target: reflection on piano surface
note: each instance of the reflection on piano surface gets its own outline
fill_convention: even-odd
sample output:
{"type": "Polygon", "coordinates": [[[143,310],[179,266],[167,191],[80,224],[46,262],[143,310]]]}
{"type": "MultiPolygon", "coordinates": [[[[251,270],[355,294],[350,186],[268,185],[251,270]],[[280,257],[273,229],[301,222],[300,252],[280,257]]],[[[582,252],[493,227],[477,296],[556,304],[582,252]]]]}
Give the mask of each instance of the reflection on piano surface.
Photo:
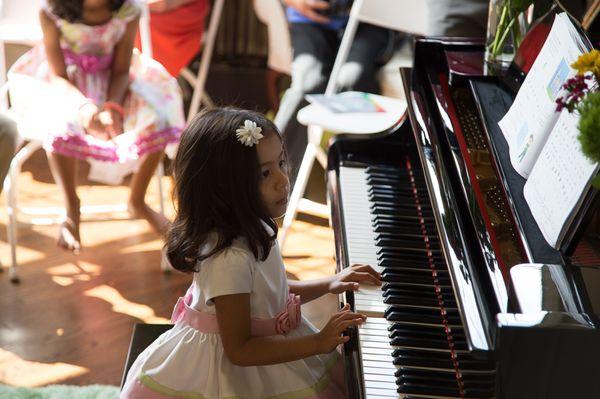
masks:
{"type": "MultiPolygon", "coordinates": [[[[595,315],[599,307],[600,268],[579,269],[570,259],[586,221],[597,204],[596,191],[590,192],[568,240],[560,251],[553,250],[544,240],[523,199],[523,183],[510,168],[497,122],[510,106],[515,93],[499,81],[481,76],[482,43],[462,40],[423,39],[416,42],[414,68],[401,70],[409,105],[409,118],[399,116],[399,123],[390,131],[368,136],[336,136],[329,149],[328,186],[339,268],[355,263],[371,263],[382,275],[383,287],[362,287],[358,292],[345,294],[345,299],[356,311],[368,314],[367,323],[350,332],[351,338],[345,349],[347,384],[351,398],[494,398],[600,397],[597,361],[600,357],[600,323],[595,315]],[[553,264],[549,266],[516,266],[523,263],[553,264]],[[520,301],[530,304],[521,310],[520,301]]],[[[508,76],[518,82],[518,69],[508,76]]]]}

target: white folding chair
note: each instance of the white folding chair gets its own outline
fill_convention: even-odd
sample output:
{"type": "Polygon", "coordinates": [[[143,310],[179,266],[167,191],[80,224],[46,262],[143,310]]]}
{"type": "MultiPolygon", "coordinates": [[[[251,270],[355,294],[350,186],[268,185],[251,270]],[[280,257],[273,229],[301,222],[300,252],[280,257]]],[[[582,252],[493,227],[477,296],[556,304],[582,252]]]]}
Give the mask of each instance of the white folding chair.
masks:
{"type": "Polygon", "coordinates": [[[267,26],[268,40],[268,52],[267,65],[272,69],[278,72],[287,74],[291,74],[292,52],[290,35],[284,8],[279,0],[254,0],[254,11],[259,20],[267,26]]]}
{"type": "MultiPolygon", "coordinates": [[[[406,108],[406,101],[382,96],[375,96],[376,100],[386,111],[383,116],[379,113],[368,114],[340,115],[324,112],[315,105],[309,105],[298,112],[298,121],[308,126],[308,142],[289,201],[279,237],[280,247],[283,249],[289,230],[299,211],[329,215],[329,208],[322,204],[317,204],[303,197],[315,159],[326,169],[327,165],[327,156],[320,143],[325,129],[332,133],[348,133],[365,134],[381,132],[391,127],[404,116],[406,108]]],[[[359,24],[363,22],[393,30],[419,34],[425,34],[427,23],[427,7],[425,1],[393,0],[354,0],[347,25],[326,88],[325,95],[334,95],[338,90],[338,78],[342,67],[346,61],[359,24]]]]}
{"type": "MultiPolygon", "coordinates": [[[[64,209],[60,208],[19,208],[17,199],[18,189],[18,179],[24,163],[34,153],[42,147],[43,139],[38,133],[29,129],[19,129],[20,138],[27,143],[17,151],[11,163],[4,185],[7,198],[7,209],[8,217],[7,234],[11,252],[11,264],[9,268],[9,277],[12,282],[18,282],[17,268],[18,264],[17,255],[17,226],[19,214],[22,213],[30,216],[29,223],[36,225],[53,224],[59,221],[64,209]]],[[[5,43],[34,46],[43,39],[38,16],[41,0],[0,0],[3,11],[0,18],[0,110],[9,113],[8,104],[9,85],[6,81],[7,61],[5,55],[5,43]]],[[[112,219],[108,215],[127,211],[127,204],[81,206],[81,215],[107,215],[103,218],[97,218],[97,220],[112,219]]],[[[160,210],[164,215],[164,197],[162,181],[164,174],[164,168],[161,161],[156,172],[159,195],[160,210]]],[[[147,25],[147,16],[143,15],[140,21],[140,28],[147,25]]],[[[167,266],[161,264],[161,268],[165,271],[167,266]]]]}

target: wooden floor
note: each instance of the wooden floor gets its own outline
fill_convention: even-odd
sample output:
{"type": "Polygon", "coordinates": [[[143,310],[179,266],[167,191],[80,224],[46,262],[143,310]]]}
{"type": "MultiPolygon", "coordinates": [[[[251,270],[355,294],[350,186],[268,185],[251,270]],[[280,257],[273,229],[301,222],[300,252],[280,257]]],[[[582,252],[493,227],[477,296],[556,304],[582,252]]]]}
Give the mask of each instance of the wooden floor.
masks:
{"type": "MultiPolygon", "coordinates": [[[[18,231],[19,243],[18,251],[20,284],[10,284],[7,271],[0,274],[0,383],[18,386],[39,386],[52,383],[71,384],[109,384],[117,386],[120,382],[133,323],[140,322],[156,323],[167,322],[176,299],[186,291],[191,276],[175,273],[164,275],[159,268],[161,240],[142,220],[85,221],[81,228],[83,252],[77,257],[55,247],[57,225],[35,226],[21,224],[18,231]]],[[[284,253],[290,278],[305,279],[324,276],[334,272],[332,231],[321,223],[295,222],[284,253]]],[[[48,171],[44,153],[37,153],[27,164],[19,179],[19,200],[22,206],[62,206],[60,194],[48,171]]],[[[81,170],[82,184],[79,190],[83,205],[125,203],[128,191],[126,186],[111,187],[91,184],[85,180],[85,170],[81,170]]],[[[316,325],[322,325],[337,306],[336,296],[328,296],[303,306],[303,311],[316,325]]],[[[0,199],[0,259],[5,266],[9,263],[10,253],[6,237],[6,199],[4,193],[0,199]]],[[[149,197],[151,204],[158,208],[157,183],[153,181],[149,197]]],[[[170,198],[166,202],[169,216],[173,214],[170,198]]],[[[164,183],[169,189],[170,179],[165,178],[164,183]]]]}

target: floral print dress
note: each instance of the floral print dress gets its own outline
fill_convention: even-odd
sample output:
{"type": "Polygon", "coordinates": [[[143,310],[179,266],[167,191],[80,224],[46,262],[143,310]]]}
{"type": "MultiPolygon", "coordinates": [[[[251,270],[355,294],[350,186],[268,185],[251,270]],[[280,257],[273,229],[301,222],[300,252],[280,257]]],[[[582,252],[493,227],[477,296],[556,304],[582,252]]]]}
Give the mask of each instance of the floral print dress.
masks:
{"type": "MultiPolygon", "coordinates": [[[[78,118],[81,99],[70,98],[63,92],[58,92],[55,86],[50,84],[51,72],[46,56],[44,46],[40,44],[26,53],[13,65],[8,75],[11,98],[12,112],[18,123],[25,126],[29,134],[34,129],[38,139],[43,139],[45,148],[52,152],[81,159],[114,163],[130,164],[145,154],[164,150],[168,144],[177,142],[185,123],[180,90],[175,79],[157,62],[135,51],[131,59],[129,87],[123,105],[125,113],[123,123],[124,133],[107,142],[86,133],[78,118]]],[[[101,106],[106,99],[110,81],[111,68],[115,47],[125,33],[127,24],[140,15],[141,9],[137,0],[126,0],[107,23],[92,26],[77,22],[69,22],[56,16],[44,2],[42,8],[56,24],[61,34],[61,45],[69,79],[89,100],[101,106]]]]}

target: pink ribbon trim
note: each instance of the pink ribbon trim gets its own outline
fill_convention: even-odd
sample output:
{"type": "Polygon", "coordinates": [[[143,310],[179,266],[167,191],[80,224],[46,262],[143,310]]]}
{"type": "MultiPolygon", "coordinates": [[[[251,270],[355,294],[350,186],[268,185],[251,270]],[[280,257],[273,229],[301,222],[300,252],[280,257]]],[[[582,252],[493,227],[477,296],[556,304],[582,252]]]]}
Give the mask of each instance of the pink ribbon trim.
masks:
{"type": "Polygon", "coordinates": [[[110,68],[113,58],[112,54],[101,55],[83,54],[76,53],[68,49],[64,48],[62,49],[65,62],[69,65],[76,65],[82,69],[85,73],[93,73],[110,68]]]}
{"type": "MultiPolygon", "coordinates": [[[[299,326],[301,321],[301,303],[300,296],[290,293],[287,300],[285,309],[279,313],[276,317],[270,319],[256,318],[251,318],[251,332],[253,336],[267,336],[281,334],[285,334],[299,326]]],[[[174,308],[171,320],[174,323],[182,323],[204,333],[218,333],[219,331],[216,315],[199,311],[190,307],[192,299],[191,286],[185,296],[179,298],[174,308]]]]}

